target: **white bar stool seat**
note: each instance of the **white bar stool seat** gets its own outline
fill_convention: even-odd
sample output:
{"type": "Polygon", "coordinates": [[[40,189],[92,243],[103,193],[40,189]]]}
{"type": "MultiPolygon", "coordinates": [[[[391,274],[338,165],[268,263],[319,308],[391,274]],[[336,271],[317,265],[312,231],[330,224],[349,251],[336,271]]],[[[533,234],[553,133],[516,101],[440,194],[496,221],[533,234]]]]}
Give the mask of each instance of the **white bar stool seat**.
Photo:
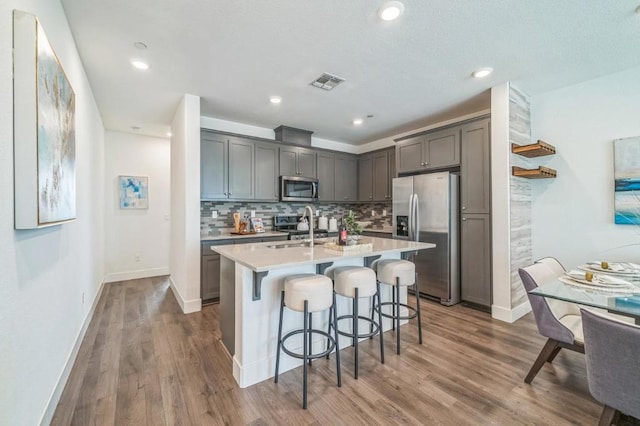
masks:
{"type": "MultiPolygon", "coordinates": [[[[381,363],[384,363],[384,345],[382,335],[381,318],[380,311],[377,322],[373,320],[373,308],[377,296],[379,304],[379,285],[377,281],[375,272],[370,268],[358,266],[344,266],[333,268],[327,271],[327,275],[333,278],[334,282],[334,292],[341,296],[352,299],[352,313],[348,315],[342,315],[337,318],[337,322],[348,319],[351,321],[352,327],[350,332],[337,330],[338,333],[352,339],[352,343],[354,347],[354,378],[358,379],[358,361],[359,357],[358,348],[359,338],[371,338],[377,334],[380,334],[380,345],[381,363]],[[372,304],[372,318],[358,315],[358,300],[363,297],[373,297],[372,304]],[[360,320],[366,321],[370,327],[368,333],[361,333],[358,328],[360,320]]],[[[328,333],[330,333],[332,325],[329,323],[328,333]]],[[[332,310],[336,311],[335,304],[332,310]]]]}
{"type": "Polygon", "coordinates": [[[400,355],[400,321],[417,318],[418,322],[418,330],[419,344],[422,344],[422,332],[419,291],[417,285],[418,281],[414,263],[406,260],[390,259],[382,259],[373,263],[372,268],[376,270],[377,278],[380,283],[392,286],[392,301],[380,303],[373,308],[380,313],[383,306],[392,306],[392,314],[382,313],[382,316],[393,319],[393,329],[396,330],[396,336],[397,354],[400,355]],[[414,307],[400,302],[400,287],[408,287],[412,285],[416,298],[416,306],[414,307]],[[407,316],[400,315],[400,307],[406,308],[409,312],[407,316]]]}
{"type": "Polygon", "coordinates": [[[298,274],[289,276],[284,279],[284,289],[281,293],[281,301],[278,332],[278,346],[276,360],[274,383],[278,383],[279,363],[281,351],[292,357],[303,360],[303,409],[307,409],[307,370],[313,359],[328,357],[335,347],[337,379],[338,388],[341,386],[341,379],[337,325],[337,316],[333,308],[333,317],[329,317],[329,323],[334,325],[335,332],[333,337],[329,332],[313,328],[312,319],[312,313],[332,309],[335,305],[335,296],[331,279],[323,275],[315,274],[298,274]],[[304,323],[303,328],[294,330],[282,337],[283,315],[285,306],[290,309],[304,314],[304,323]],[[303,334],[303,354],[297,353],[292,351],[285,346],[286,339],[298,334],[303,334]],[[319,334],[327,339],[327,349],[320,353],[312,353],[313,334],[319,334]]]}

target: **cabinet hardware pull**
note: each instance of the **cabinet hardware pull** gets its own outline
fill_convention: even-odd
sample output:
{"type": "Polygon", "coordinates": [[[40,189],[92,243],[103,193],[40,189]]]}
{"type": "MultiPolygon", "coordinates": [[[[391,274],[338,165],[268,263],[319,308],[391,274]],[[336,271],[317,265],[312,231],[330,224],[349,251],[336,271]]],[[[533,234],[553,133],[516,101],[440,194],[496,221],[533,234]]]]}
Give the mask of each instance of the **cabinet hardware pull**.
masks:
{"type": "Polygon", "coordinates": [[[466,206],[464,206],[463,205],[462,210],[466,210],[466,206]]]}
{"type": "Polygon", "coordinates": [[[462,218],[463,221],[466,221],[466,218],[462,218]]]}

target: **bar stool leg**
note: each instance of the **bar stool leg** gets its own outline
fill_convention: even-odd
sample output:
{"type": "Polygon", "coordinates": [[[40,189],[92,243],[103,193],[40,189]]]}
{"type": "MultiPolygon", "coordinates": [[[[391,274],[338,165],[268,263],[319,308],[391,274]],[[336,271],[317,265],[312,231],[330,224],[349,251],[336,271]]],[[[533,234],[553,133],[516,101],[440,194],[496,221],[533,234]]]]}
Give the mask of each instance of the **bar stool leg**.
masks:
{"type": "Polygon", "coordinates": [[[418,276],[416,272],[415,278],[415,282],[414,287],[416,298],[416,304],[417,316],[418,324],[419,340],[419,344],[422,345],[422,327],[421,318],[420,301],[420,297],[418,289],[418,276]]]}
{"type": "MultiPolygon", "coordinates": [[[[328,326],[327,330],[327,334],[331,335],[332,321],[332,317],[333,319],[332,313],[334,306],[331,306],[329,309],[328,326]]],[[[330,347],[330,342],[328,338],[327,341],[326,350],[328,351],[330,347]]],[[[326,356],[327,361],[328,360],[330,356],[329,352],[326,356]]],[[[333,294],[334,300],[335,298],[335,291],[333,294]]],[[[335,305],[335,301],[334,304],[335,305]]]]}
{"type": "Polygon", "coordinates": [[[392,323],[392,330],[395,330],[396,328],[396,323],[395,319],[396,313],[396,293],[394,288],[391,289],[392,297],[392,314],[393,318],[392,323]]]}
{"type": "Polygon", "coordinates": [[[355,293],[353,301],[353,329],[352,331],[354,336],[353,340],[355,359],[354,379],[358,379],[358,345],[359,341],[358,336],[358,322],[359,324],[358,317],[358,289],[357,287],[354,289],[355,293]]]}
{"type": "MultiPolygon", "coordinates": [[[[369,332],[370,334],[373,333],[373,321],[375,313],[374,307],[375,305],[375,299],[376,295],[375,294],[371,297],[370,308],[370,318],[372,322],[370,323],[369,332]]],[[[372,338],[373,339],[373,335],[369,337],[371,341],[372,338]]]]}
{"type": "Polygon", "coordinates": [[[396,321],[396,330],[397,350],[397,354],[400,355],[400,304],[399,306],[400,300],[400,280],[398,276],[396,279],[395,291],[396,295],[394,307],[396,307],[394,314],[397,314],[395,319],[396,321]]]}
{"type": "Polygon", "coordinates": [[[337,323],[336,295],[334,291],[333,296],[333,324],[335,343],[335,355],[336,361],[337,379],[338,387],[341,387],[341,373],[340,360],[339,337],[337,323]]]}
{"type": "Polygon", "coordinates": [[[285,293],[283,290],[281,293],[281,302],[279,318],[278,339],[277,350],[276,363],[275,372],[274,383],[278,383],[280,353],[282,341],[281,342],[282,334],[283,313],[284,307],[284,303],[285,293]]]}
{"type": "Polygon", "coordinates": [[[308,321],[309,317],[308,312],[308,300],[304,300],[304,314],[303,337],[303,409],[307,409],[307,378],[308,368],[307,363],[308,353],[307,349],[308,335],[308,328],[309,326],[308,321]]]}
{"type": "MultiPolygon", "coordinates": [[[[309,354],[313,353],[312,348],[312,337],[311,333],[309,333],[308,346],[308,352],[309,354]]],[[[309,318],[309,329],[313,329],[312,320],[312,313],[310,313],[308,314],[309,318]]],[[[312,364],[312,360],[310,357],[308,361],[309,366],[313,365],[312,364]]]]}
{"type": "MultiPolygon", "coordinates": [[[[384,364],[384,348],[383,335],[382,318],[380,306],[378,310],[378,315],[379,333],[380,347],[381,363],[384,364]]],[[[376,295],[374,295],[374,302],[375,300],[375,296],[377,295],[378,300],[378,304],[380,304],[380,283],[378,282],[376,283],[377,287],[377,291],[376,295]]]]}

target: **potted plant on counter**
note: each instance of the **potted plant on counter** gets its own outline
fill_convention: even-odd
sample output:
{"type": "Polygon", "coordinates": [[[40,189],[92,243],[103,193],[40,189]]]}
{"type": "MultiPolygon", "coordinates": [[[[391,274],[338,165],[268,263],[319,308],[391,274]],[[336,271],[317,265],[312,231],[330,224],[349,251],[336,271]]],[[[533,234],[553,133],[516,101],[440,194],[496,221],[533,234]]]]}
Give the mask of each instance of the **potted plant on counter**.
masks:
{"type": "Polygon", "coordinates": [[[363,230],[361,225],[358,222],[354,212],[353,211],[349,211],[348,215],[344,217],[344,223],[347,230],[348,239],[347,242],[348,245],[355,245],[361,237],[361,234],[363,230]]]}

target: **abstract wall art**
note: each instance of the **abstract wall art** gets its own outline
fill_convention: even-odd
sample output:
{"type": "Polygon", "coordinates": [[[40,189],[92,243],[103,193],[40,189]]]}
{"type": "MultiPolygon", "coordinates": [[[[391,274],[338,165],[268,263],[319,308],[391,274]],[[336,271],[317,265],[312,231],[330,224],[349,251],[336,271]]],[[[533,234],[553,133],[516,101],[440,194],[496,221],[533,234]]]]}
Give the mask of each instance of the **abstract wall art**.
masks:
{"type": "Polygon", "coordinates": [[[640,137],[630,137],[632,138],[619,139],[614,141],[614,162],[615,194],[614,198],[615,214],[615,224],[631,224],[640,225],[640,137]]]}
{"type": "Polygon", "coordinates": [[[14,179],[15,229],[30,229],[61,224],[76,218],[75,110],[75,95],[67,77],[37,18],[33,15],[14,10],[14,179]]]}
{"type": "Polygon", "coordinates": [[[148,177],[138,176],[119,176],[118,180],[119,188],[119,204],[121,209],[148,209],[148,177]]]}

